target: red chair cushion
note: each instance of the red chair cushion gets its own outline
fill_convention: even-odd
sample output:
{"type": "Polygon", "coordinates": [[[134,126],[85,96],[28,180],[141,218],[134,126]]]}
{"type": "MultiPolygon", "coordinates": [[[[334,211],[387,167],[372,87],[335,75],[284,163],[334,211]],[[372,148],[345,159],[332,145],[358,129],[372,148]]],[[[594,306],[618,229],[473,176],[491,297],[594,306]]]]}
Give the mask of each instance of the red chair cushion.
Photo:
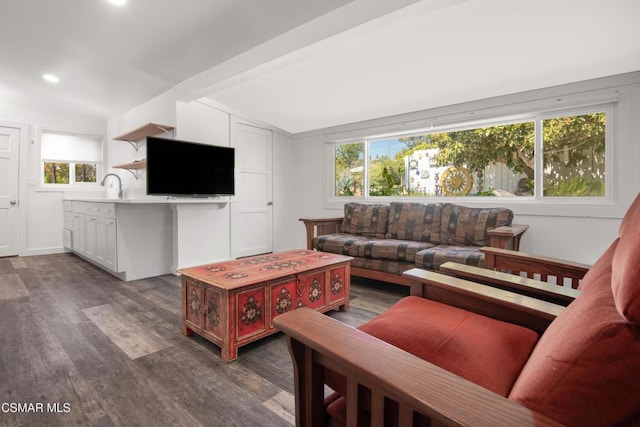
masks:
{"type": "Polygon", "coordinates": [[[611,286],[616,307],[620,315],[636,327],[640,326],[640,201],[640,194],[627,212],[620,227],[618,247],[612,261],[612,269],[611,286]]]}
{"type": "MultiPolygon", "coordinates": [[[[538,338],[535,332],[526,328],[493,319],[454,307],[418,297],[405,297],[385,312],[358,328],[363,331],[501,395],[507,395],[528,358],[538,338]]],[[[333,389],[344,395],[345,390],[344,377],[336,381],[335,374],[328,374],[327,382],[333,389]]]]}
{"type": "Polygon", "coordinates": [[[508,397],[529,408],[567,425],[583,426],[634,425],[640,421],[640,331],[625,320],[616,309],[611,287],[612,273],[611,269],[612,261],[620,249],[621,241],[616,240],[584,277],[581,287],[583,293],[565,309],[543,334],[508,397]]]}

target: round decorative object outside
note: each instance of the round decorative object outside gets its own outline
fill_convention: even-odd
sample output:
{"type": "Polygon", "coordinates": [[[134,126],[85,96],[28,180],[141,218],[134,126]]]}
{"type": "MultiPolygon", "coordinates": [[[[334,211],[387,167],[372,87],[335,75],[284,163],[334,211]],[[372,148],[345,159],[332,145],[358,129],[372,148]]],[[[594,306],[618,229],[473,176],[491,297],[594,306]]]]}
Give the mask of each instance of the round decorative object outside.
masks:
{"type": "Polygon", "coordinates": [[[440,180],[440,185],[444,194],[447,195],[464,195],[468,194],[472,187],[473,183],[473,179],[468,169],[461,167],[456,167],[452,166],[445,170],[440,180]]]}

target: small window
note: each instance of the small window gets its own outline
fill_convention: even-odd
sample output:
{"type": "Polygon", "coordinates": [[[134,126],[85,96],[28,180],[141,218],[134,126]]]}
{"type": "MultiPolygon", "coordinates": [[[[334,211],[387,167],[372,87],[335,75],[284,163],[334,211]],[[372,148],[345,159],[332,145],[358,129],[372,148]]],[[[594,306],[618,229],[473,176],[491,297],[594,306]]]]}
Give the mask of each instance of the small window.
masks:
{"type": "Polygon", "coordinates": [[[42,179],[41,183],[45,186],[74,185],[95,185],[99,183],[102,166],[102,137],[97,136],[68,134],[43,131],[41,135],[41,149],[42,179]]]}
{"type": "Polygon", "coordinates": [[[351,196],[362,197],[364,188],[364,143],[358,141],[357,143],[341,144],[335,146],[335,196],[351,196]]]}
{"type": "Polygon", "coordinates": [[[559,197],[605,197],[605,131],[606,117],[605,112],[588,114],[553,118],[543,120],[543,143],[544,159],[543,186],[544,196],[559,197]]]}

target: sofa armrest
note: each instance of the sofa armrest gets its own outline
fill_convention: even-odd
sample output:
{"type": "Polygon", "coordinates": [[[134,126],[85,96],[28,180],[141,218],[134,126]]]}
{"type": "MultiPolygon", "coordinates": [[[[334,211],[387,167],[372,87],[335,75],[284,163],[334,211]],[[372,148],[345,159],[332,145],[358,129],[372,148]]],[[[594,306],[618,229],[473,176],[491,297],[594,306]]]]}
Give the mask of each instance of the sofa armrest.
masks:
{"type": "Polygon", "coordinates": [[[327,234],[331,234],[340,232],[340,227],[344,218],[341,217],[337,218],[330,218],[312,219],[300,218],[299,220],[303,222],[306,228],[306,235],[307,249],[312,250],[314,249],[313,242],[314,237],[327,234]]]}
{"type": "Polygon", "coordinates": [[[347,381],[347,425],[359,425],[358,395],[362,387],[371,390],[371,425],[383,425],[385,398],[399,403],[398,425],[407,426],[412,424],[414,413],[422,414],[432,419],[432,425],[460,425],[493,426],[498,425],[543,426],[559,425],[556,422],[517,403],[509,400],[385,342],[308,308],[302,308],[276,316],[273,321],[276,327],[286,334],[294,368],[296,419],[296,426],[324,426],[326,414],[324,408],[324,373],[326,367],[344,376],[347,381]]]}
{"type": "Polygon", "coordinates": [[[490,237],[490,246],[503,249],[511,249],[517,251],[519,250],[520,242],[522,236],[529,227],[528,225],[519,225],[513,224],[511,225],[498,227],[487,231],[487,233],[490,237]]]}
{"type": "Polygon", "coordinates": [[[570,282],[572,288],[577,288],[580,281],[591,267],[585,264],[513,251],[488,247],[484,247],[480,249],[485,254],[485,263],[487,269],[511,272],[514,274],[526,273],[527,278],[533,278],[537,275],[541,281],[548,282],[550,277],[555,277],[557,285],[563,285],[566,278],[570,282]]]}
{"type": "Polygon", "coordinates": [[[446,262],[439,267],[439,271],[449,275],[497,287],[501,289],[509,290],[526,295],[538,298],[561,305],[567,305],[573,301],[581,292],[575,289],[551,284],[542,281],[478,267],[452,262],[446,262]]]}
{"type": "Polygon", "coordinates": [[[404,271],[403,275],[412,281],[411,294],[467,310],[496,319],[520,325],[539,332],[543,333],[552,321],[564,310],[563,306],[539,299],[490,286],[418,268],[404,271]]]}

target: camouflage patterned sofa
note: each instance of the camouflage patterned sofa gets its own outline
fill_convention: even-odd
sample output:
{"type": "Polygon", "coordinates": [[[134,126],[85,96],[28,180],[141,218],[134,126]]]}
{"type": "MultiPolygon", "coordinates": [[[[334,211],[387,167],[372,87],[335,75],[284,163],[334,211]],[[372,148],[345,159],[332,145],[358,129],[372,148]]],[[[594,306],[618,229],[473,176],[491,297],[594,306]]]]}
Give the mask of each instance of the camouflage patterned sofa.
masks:
{"type": "Polygon", "coordinates": [[[352,275],[360,276],[407,285],[407,279],[402,276],[402,272],[415,267],[436,271],[443,262],[452,261],[475,266],[484,266],[484,255],[480,250],[483,245],[518,250],[520,238],[528,226],[512,224],[513,212],[506,208],[473,208],[451,203],[429,203],[391,202],[390,205],[350,203],[344,205],[344,218],[302,219],[307,229],[307,245],[310,249],[352,256],[352,275]]]}

